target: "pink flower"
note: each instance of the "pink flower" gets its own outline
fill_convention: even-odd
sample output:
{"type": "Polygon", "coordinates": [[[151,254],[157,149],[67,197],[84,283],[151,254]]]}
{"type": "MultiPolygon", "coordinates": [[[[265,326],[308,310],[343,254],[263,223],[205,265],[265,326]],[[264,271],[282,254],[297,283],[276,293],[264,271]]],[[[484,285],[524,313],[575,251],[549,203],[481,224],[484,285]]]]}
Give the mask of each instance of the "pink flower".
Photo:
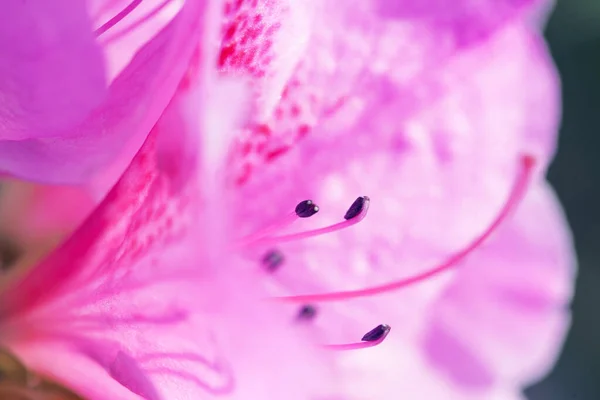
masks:
{"type": "Polygon", "coordinates": [[[417,399],[519,399],[521,386],[541,376],[551,364],[567,327],[573,265],[571,244],[564,219],[542,174],[554,151],[558,109],[558,81],[534,21],[543,17],[535,1],[461,2],[449,14],[436,2],[294,2],[266,0],[225,2],[223,18],[216,18],[221,8],[208,6],[197,30],[205,33],[202,50],[131,165],[102,203],[68,240],[24,277],[12,277],[0,293],[0,342],[31,369],[91,399],[200,399],[218,397],[241,399],[362,399],[407,397],[417,399]],[[368,340],[356,345],[364,333],[383,323],[393,327],[368,340]],[[221,47],[212,48],[214,22],[220,21],[221,47]],[[247,92],[239,82],[250,82],[247,92]]]}

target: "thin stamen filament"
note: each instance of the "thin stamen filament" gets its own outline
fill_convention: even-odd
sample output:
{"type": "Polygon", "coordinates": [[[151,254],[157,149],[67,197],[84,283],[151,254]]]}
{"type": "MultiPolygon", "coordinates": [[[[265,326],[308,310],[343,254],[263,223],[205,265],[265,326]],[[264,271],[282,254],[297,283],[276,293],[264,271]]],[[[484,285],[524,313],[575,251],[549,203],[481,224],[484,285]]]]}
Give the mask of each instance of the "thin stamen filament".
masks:
{"type": "Polygon", "coordinates": [[[121,38],[133,31],[142,25],[146,22],[153,18],[163,10],[166,6],[170,4],[173,0],[165,0],[151,11],[143,17],[137,20],[122,30],[103,40],[103,44],[105,45],[121,38]]]}
{"type": "Polygon", "coordinates": [[[322,345],[324,349],[340,351],[353,350],[358,350],[376,346],[380,344],[383,340],[378,341],[368,342],[360,342],[344,344],[330,344],[322,345]]]}
{"type": "Polygon", "coordinates": [[[495,218],[482,233],[464,248],[452,255],[442,263],[419,274],[392,282],[368,288],[317,294],[274,297],[273,300],[286,302],[305,303],[345,300],[349,299],[376,295],[408,287],[427,280],[430,278],[454,267],[462,261],[471,253],[490,237],[517,206],[525,195],[535,162],[534,158],[530,155],[523,155],[521,158],[521,170],[511,190],[508,198],[495,218]]]}
{"type": "Polygon", "coordinates": [[[264,237],[256,241],[255,244],[266,245],[274,245],[286,242],[295,241],[322,235],[345,229],[362,221],[366,217],[368,210],[370,201],[368,197],[364,196],[364,200],[363,207],[359,214],[352,218],[337,223],[332,225],[302,232],[289,234],[278,236],[272,236],[264,237]]]}
{"type": "Polygon", "coordinates": [[[133,0],[131,3],[108,21],[94,31],[95,36],[99,36],[103,34],[129,15],[132,12],[142,3],[142,0],[133,0]]]}
{"type": "Polygon", "coordinates": [[[293,211],[279,220],[263,228],[244,237],[238,242],[237,247],[242,247],[247,245],[256,243],[258,241],[280,230],[289,226],[299,219],[299,217],[293,211]]]}

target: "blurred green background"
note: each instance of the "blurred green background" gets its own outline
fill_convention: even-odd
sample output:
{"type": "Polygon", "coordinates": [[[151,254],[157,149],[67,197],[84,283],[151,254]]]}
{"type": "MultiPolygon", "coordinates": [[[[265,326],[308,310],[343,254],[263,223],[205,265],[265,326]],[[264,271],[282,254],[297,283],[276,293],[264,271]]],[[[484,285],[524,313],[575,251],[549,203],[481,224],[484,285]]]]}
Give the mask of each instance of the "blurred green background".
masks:
{"type": "Polygon", "coordinates": [[[600,154],[598,150],[600,135],[600,0],[558,0],[555,10],[549,21],[546,35],[563,81],[563,118],[558,155],[549,172],[549,179],[554,186],[564,206],[574,234],[580,267],[573,309],[573,326],[559,362],[553,372],[545,380],[526,391],[530,400],[600,400],[600,154]]]}

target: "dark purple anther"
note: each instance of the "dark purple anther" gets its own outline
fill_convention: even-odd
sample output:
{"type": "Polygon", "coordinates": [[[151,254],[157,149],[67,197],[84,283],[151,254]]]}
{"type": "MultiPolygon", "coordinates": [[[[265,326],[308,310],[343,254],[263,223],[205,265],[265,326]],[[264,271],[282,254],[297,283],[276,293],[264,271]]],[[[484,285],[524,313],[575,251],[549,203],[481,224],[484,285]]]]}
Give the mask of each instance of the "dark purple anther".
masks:
{"type": "Polygon", "coordinates": [[[263,265],[265,266],[268,271],[272,272],[282,265],[284,261],[284,255],[279,250],[274,249],[269,251],[263,256],[262,261],[263,265]]]}
{"type": "Polygon", "coordinates": [[[363,210],[366,201],[370,199],[366,196],[361,196],[356,199],[349,208],[344,216],[344,219],[349,220],[354,218],[360,214],[363,210]]]}
{"type": "Polygon", "coordinates": [[[303,305],[300,309],[298,313],[298,319],[301,320],[312,320],[316,315],[317,311],[315,307],[311,305],[307,304],[308,305],[303,305]]]}
{"type": "Polygon", "coordinates": [[[312,216],[318,212],[319,211],[319,207],[310,200],[306,200],[301,202],[296,206],[295,211],[296,215],[301,218],[307,218],[312,216]]]}
{"type": "Polygon", "coordinates": [[[384,324],[380,324],[375,328],[370,331],[363,336],[361,340],[363,341],[370,342],[382,340],[385,338],[391,329],[390,325],[384,324]]]}

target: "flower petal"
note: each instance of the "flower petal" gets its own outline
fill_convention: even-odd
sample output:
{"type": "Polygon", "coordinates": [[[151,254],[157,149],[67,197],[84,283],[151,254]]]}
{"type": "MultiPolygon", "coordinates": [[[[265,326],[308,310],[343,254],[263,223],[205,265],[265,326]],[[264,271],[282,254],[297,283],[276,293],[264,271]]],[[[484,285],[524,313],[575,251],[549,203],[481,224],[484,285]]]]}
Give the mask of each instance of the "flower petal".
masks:
{"type": "MultiPolygon", "coordinates": [[[[311,136],[279,159],[264,167],[240,187],[237,207],[240,235],[253,232],[290,212],[298,201],[311,198],[321,207],[318,215],[294,224],[293,231],[299,231],[339,221],[352,201],[359,195],[368,195],[371,199],[369,214],[360,224],[341,232],[303,241],[276,244],[285,256],[285,265],[272,275],[268,290],[279,295],[322,293],[368,287],[421,273],[444,260],[481,234],[497,214],[517,177],[520,154],[531,153],[541,165],[533,181],[539,184],[541,175],[553,153],[556,139],[558,108],[557,79],[540,37],[518,21],[501,29],[483,45],[467,49],[447,63],[442,71],[433,72],[424,79],[403,81],[388,73],[365,77],[356,88],[355,103],[319,125],[311,136]]],[[[393,334],[414,345],[421,340],[420,334],[427,324],[428,308],[455,275],[448,273],[402,291],[366,298],[319,305],[319,320],[314,322],[315,330],[326,341],[343,341],[356,336],[360,324],[387,323],[395,327],[393,334]]],[[[248,255],[258,261],[268,247],[248,248],[248,255]]],[[[493,370],[494,381],[508,377],[493,370]]],[[[554,229],[564,233],[567,227],[558,223],[554,229]]],[[[561,284],[570,285],[569,278],[564,276],[561,284]]],[[[498,262],[502,262],[503,254],[497,254],[498,262]]],[[[363,363],[366,371],[371,364],[363,363]]]]}
{"type": "MultiPolygon", "coordinates": [[[[187,0],[176,15],[164,15],[160,13],[117,40],[103,44],[104,36],[99,36],[94,43],[89,20],[81,29],[87,28],[87,33],[64,32],[64,36],[89,37],[89,46],[99,54],[90,58],[77,46],[66,47],[70,53],[56,52],[52,59],[56,66],[45,70],[44,74],[29,74],[16,84],[17,93],[27,93],[28,86],[44,92],[46,97],[35,97],[47,101],[41,109],[42,115],[25,114],[21,126],[31,126],[38,129],[23,130],[17,140],[0,141],[0,170],[23,178],[55,183],[87,183],[104,168],[111,166],[111,173],[104,173],[106,182],[104,190],[112,184],[125,168],[167,105],[186,70],[193,52],[198,47],[204,24],[203,18],[206,0],[187,0]],[[102,80],[102,92],[90,90],[89,83],[81,85],[78,80],[94,82],[88,75],[99,69],[103,79],[108,76],[110,86],[106,89],[106,84],[102,80]],[[93,99],[79,102],[78,92],[93,99]],[[72,76],[70,71],[76,68],[83,76],[72,76]],[[60,92],[65,101],[58,102],[53,99],[60,92]],[[70,104],[80,104],[81,108],[75,116],[72,110],[79,110],[70,104]],[[64,65],[73,65],[72,69],[60,70],[64,65]],[[105,57],[105,64],[99,58],[102,53],[105,57]],[[96,43],[100,43],[102,52],[96,43]]],[[[87,20],[71,11],[62,14],[56,12],[47,18],[50,23],[62,27],[66,17],[80,20],[79,27],[87,20]]],[[[84,11],[80,1],[74,6],[63,0],[64,8],[84,11]]],[[[26,96],[24,109],[37,110],[26,96]]],[[[59,46],[59,39],[42,48],[51,54],[51,45],[59,46]]],[[[132,14],[129,18],[144,19],[147,14],[132,14]]],[[[125,23],[132,24],[138,20],[124,19],[125,23]]]]}
{"type": "MultiPolygon", "coordinates": [[[[276,276],[292,294],[330,291],[362,287],[411,275],[439,262],[481,233],[497,214],[518,174],[519,156],[524,152],[532,152],[542,165],[546,163],[553,150],[556,132],[556,119],[552,114],[540,119],[539,114],[557,109],[556,79],[536,37],[529,31],[517,25],[506,29],[485,46],[475,48],[457,58],[429,85],[412,87],[396,86],[386,77],[369,81],[371,92],[364,89],[361,109],[347,111],[341,120],[334,119],[321,126],[313,137],[309,138],[282,159],[265,168],[239,190],[237,206],[240,234],[256,231],[271,220],[288,214],[298,201],[310,198],[322,207],[320,213],[307,221],[299,221],[294,230],[300,230],[340,220],[350,203],[359,195],[370,195],[371,205],[367,218],[358,225],[340,233],[317,239],[282,245],[283,253],[289,253],[290,268],[283,268],[276,276]],[[421,89],[436,90],[434,101],[424,101],[416,107],[405,100],[416,97],[421,89]]],[[[414,307],[414,301],[401,301],[409,308],[414,307]]]]}
{"type": "Polygon", "coordinates": [[[64,129],[81,120],[94,108],[98,106],[106,94],[106,84],[101,48],[95,42],[86,8],[85,2],[74,0],[62,0],[51,3],[35,0],[28,2],[9,2],[4,6],[0,26],[0,47],[2,54],[0,62],[0,73],[3,77],[0,87],[0,112],[0,140],[15,140],[46,136],[51,132],[64,129]]]}
{"type": "Polygon", "coordinates": [[[463,386],[455,384],[430,366],[414,343],[391,337],[381,345],[368,351],[350,353],[341,355],[338,367],[345,375],[339,392],[345,394],[341,398],[351,400],[389,398],[396,398],[399,392],[412,399],[476,400],[525,400],[519,389],[507,385],[499,385],[487,388],[463,386]]]}
{"type": "Polygon", "coordinates": [[[542,376],[554,362],[568,326],[568,306],[573,290],[572,284],[575,265],[571,237],[564,231],[565,219],[550,188],[539,186],[531,191],[513,219],[502,227],[494,237],[467,261],[452,284],[432,307],[430,324],[423,337],[424,349],[432,364],[446,373],[455,381],[464,386],[488,386],[501,379],[522,385],[542,376]]]}
{"type": "Polygon", "coordinates": [[[188,130],[198,125],[183,120],[194,107],[188,103],[184,93],[178,93],[125,174],[103,202],[77,232],[21,282],[2,294],[3,344],[18,353],[26,364],[46,373],[53,368],[52,376],[92,399],[105,399],[87,376],[78,376],[63,364],[48,366],[50,360],[36,351],[23,351],[34,342],[52,346],[66,358],[74,357],[78,362],[95,365],[91,372],[103,379],[108,373],[130,397],[135,394],[148,399],[177,398],[206,399],[219,394],[238,399],[282,398],[304,400],[320,393],[328,373],[327,355],[320,355],[294,323],[294,317],[261,300],[265,295],[260,286],[261,270],[250,268],[224,248],[207,248],[216,243],[228,243],[211,238],[220,230],[204,225],[213,221],[203,208],[206,203],[199,192],[195,153],[186,139],[195,139],[196,131],[188,130]],[[155,148],[164,139],[170,146],[155,148]]]}
{"type": "MultiPolygon", "coordinates": [[[[391,14],[378,13],[379,1],[343,1],[320,2],[309,28],[311,32],[305,53],[289,77],[277,105],[267,115],[261,114],[239,135],[232,167],[232,174],[239,184],[244,184],[262,165],[271,163],[308,135],[323,136],[323,129],[314,129],[331,120],[348,124],[350,130],[357,116],[368,112],[363,109],[365,101],[371,101],[380,94],[381,88],[374,88],[373,80],[385,85],[396,86],[404,98],[403,104],[397,105],[397,119],[402,119],[424,107],[439,96],[439,87],[445,85],[444,74],[449,63],[463,53],[493,40],[494,35],[510,25],[527,24],[537,9],[533,1],[511,2],[478,2],[478,8],[466,2],[453,3],[453,12],[446,19],[433,8],[423,8],[423,15],[414,12],[394,18],[391,14]],[[480,14],[491,17],[487,21],[480,14]],[[383,84],[384,77],[390,80],[383,84]]],[[[408,8],[416,9],[418,1],[414,1],[408,8]]]]}
{"type": "Polygon", "coordinates": [[[305,50],[310,36],[310,29],[316,2],[310,1],[299,2],[288,0],[227,0],[224,4],[224,10],[221,40],[221,47],[218,59],[218,66],[221,71],[235,75],[246,74],[252,77],[258,98],[257,118],[261,119],[269,116],[280,97],[281,93],[305,50]]]}
{"type": "Polygon", "coordinates": [[[399,19],[420,20],[435,27],[445,29],[453,36],[453,41],[459,45],[463,45],[484,39],[500,26],[513,19],[527,13],[531,14],[537,11],[544,11],[543,6],[550,2],[546,0],[486,0],[474,2],[469,0],[458,0],[451,4],[441,0],[377,0],[378,9],[382,17],[399,19]]]}

